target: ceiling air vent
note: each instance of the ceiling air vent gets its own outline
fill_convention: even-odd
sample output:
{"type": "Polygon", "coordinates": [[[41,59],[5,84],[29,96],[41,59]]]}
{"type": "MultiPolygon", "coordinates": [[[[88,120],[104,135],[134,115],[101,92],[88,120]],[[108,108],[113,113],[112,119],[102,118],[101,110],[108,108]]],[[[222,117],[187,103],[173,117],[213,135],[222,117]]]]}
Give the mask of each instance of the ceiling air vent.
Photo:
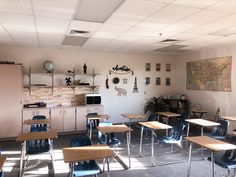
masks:
{"type": "Polygon", "coordinates": [[[70,33],[72,35],[89,35],[90,33],[90,31],[78,30],[71,30],[70,33]]]}

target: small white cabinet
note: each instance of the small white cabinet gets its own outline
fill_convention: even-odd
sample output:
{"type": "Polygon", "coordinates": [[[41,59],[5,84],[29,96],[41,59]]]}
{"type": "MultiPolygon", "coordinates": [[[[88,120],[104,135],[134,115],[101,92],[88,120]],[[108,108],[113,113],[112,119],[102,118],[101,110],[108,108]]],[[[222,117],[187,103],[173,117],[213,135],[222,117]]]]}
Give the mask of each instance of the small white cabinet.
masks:
{"type": "Polygon", "coordinates": [[[52,123],[51,128],[54,130],[58,132],[71,132],[75,131],[75,108],[55,108],[51,110],[52,123]]]}
{"type": "Polygon", "coordinates": [[[89,113],[94,113],[103,114],[104,110],[102,105],[93,106],[95,105],[91,106],[85,106],[77,107],[76,112],[76,131],[83,131],[87,130],[86,123],[86,115],[89,113]]]}

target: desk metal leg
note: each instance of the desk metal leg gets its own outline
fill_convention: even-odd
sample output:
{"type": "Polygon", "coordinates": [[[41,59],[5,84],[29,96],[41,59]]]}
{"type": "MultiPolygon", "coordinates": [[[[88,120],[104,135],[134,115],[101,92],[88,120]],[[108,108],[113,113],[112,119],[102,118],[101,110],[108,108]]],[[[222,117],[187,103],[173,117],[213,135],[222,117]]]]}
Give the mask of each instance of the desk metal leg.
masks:
{"type": "MultiPolygon", "coordinates": [[[[204,160],[203,147],[201,145],[201,151],[202,159],[204,160]]],[[[202,126],[201,128],[201,136],[205,135],[204,134],[204,131],[202,126]]]]}
{"type": "Polygon", "coordinates": [[[54,164],[53,151],[53,140],[48,139],[48,140],[50,143],[50,154],[51,158],[52,168],[53,172],[52,170],[53,174],[55,173],[54,164]]]}
{"type": "Polygon", "coordinates": [[[109,164],[109,158],[106,158],[107,164],[107,177],[110,177],[110,173],[109,164]]]}
{"type": "Polygon", "coordinates": [[[140,150],[139,154],[140,152],[140,157],[143,157],[142,152],[142,144],[143,136],[143,132],[144,126],[141,127],[141,131],[140,144],[140,150]]]}
{"type": "Polygon", "coordinates": [[[130,155],[130,141],[129,143],[130,136],[130,132],[127,132],[127,147],[129,159],[129,168],[131,168],[131,164],[130,155]]]}
{"type": "Polygon", "coordinates": [[[25,153],[26,147],[26,142],[25,140],[22,144],[21,156],[20,163],[20,174],[19,175],[20,177],[23,176],[24,170],[23,168],[24,166],[25,153]]]}
{"type": "MultiPolygon", "coordinates": [[[[169,119],[170,118],[166,117],[166,124],[169,125],[169,119]]],[[[168,129],[166,129],[166,136],[168,136],[168,129]]]]}
{"type": "Polygon", "coordinates": [[[154,130],[152,130],[152,137],[151,142],[152,140],[151,144],[152,142],[151,156],[151,161],[153,166],[156,166],[154,162],[154,130]]]}
{"type": "Polygon", "coordinates": [[[211,156],[211,161],[212,173],[212,177],[214,177],[214,151],[212,151],[211,156]]]}
{"type": "Polygon", "coordinates": [[[187,177],[191,176],[190,175],[191,162],[192,148],[192,142],[190,145],[189,152],[188,165],[187,177]]]}
{"type": "Polygon", "coordinates": [[[92,137],[92,122],[93,121],[89,120],[90,126],[90,135],[89,136],[91,140],[92,137]]]}

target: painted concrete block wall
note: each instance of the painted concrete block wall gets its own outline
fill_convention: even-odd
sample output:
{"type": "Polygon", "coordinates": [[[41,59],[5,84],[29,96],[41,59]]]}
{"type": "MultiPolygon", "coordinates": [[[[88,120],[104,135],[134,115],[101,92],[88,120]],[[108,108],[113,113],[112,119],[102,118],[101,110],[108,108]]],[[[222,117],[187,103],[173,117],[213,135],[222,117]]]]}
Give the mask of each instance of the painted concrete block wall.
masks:
{"type": "Polygon", "coordinates": [[[176,94],[176,85],[179,81],[176,76],[176,57],[172,55],[156,54],[136,54],[114,53],[90,51],[85,51],[65,49],[47,49],[37,48],[21,47],[1,46],[0,51],[0,60],[5,60],[18,62],[22,63],[27,69],[30,65],[33,72],[43,72],[42,65],[45,60],[50,60],[54,62],[56,68],[56,72],[65,73],[73,68],[82,72],[82,67],[85,62],[88,67],[88,73],[91,73],[94,67],[96,74],[100,74],[95,79],[95,85],[99,85],[99,91],[102,95],[102,103],[104,106],[104,113],[112,115],[112,122],[122,122],[123,120],[120,114],[123,113],[144,113],[143,108],[147,98],[164,95],[172,94],[176,94]],[[125,65],[134,70],[134,75],[117,75],[115,74],[109,75],[109,70],[117,64],[120,65],[125,65]],[[111,82],[114,77],[119,77],[122,82],[123,77],[128,79],[128,84],[124,84],[121,82],[116,86],[127,89],[127,97],[121,96],[119,97],[114,89],[115,85],[111,82]],[[137,78],[139,93],[133,93],[134,81],[135,75],[137,78]],[[161,77],[162,82],[161,86],[155,86],[155,77],[161,77]],[[162,68],[161,72],[155,71],[155,63],[162,63],[162,68]],[[163,69],[166,63],[171,63],[171,72],[167,72],[163,69]],[[145,86],[145,81],[144,77],[151,77],[151,86],[145,86]],[[145,72],[145,63],[151,63],[151,72],[145,72]],[[165,77],[171,77],[171,86],[165,86],[165,77]],[[106,77],[108,77],[110,89],[106,89],[105,83],[106,77]]]}
{"type": "MultiPolygon", "coordinates": [[[[205,109],[209,111],[207,117],[211,119],[214,115],[218,107],[220,108],[222,116],[227,115],[236,115],[236,79],[236,64],[235,60],[236,54],[236,45],[229,45],[231,46],[226,46],[213,49],[202,50],[202,51],[186,54],[179,56],[177,60],[176,67],[178,72],[177,77],[177,81],[176,88],[180,93],[184,93],[191,102],[200,104],[202,109],[205,109]],[[209,91],[191,90],[186,90],[186,63],[189,61],[204,59],[214,58],[218,57],[222,57],[225,56],[232,56],[232,65],[231,80],[231,84],[232,92],[209,91]]],[[[234,128],[236,128],[236,124],[232,123],[230,125],[230,132],[234,128]]]]}

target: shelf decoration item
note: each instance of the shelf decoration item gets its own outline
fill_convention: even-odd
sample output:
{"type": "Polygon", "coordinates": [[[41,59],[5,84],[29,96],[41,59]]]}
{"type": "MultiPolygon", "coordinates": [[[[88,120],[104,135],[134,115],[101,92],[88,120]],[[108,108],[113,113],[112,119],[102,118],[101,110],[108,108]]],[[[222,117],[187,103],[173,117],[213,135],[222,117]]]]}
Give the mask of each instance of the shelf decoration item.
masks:
{"type": "Polygon", "coordinates": [[[70,86],[72,82],[70,77],[66,77],[68,78],[65,78],[66,82],[66,85],[69,86],[70,86]]]}
{"type": "Polygon", "coordinates": [[[86,63],[84,63],[83,67],[83,71],[85,75],[87,72],[87,67],[86,63]]]}
{"type": "Polygon", "coordinates": [[[135,77],[134,84],[133,93],[138,93],[139,91],[138,92],[137,81],[137,77],[135,77]]]}
{"type": "Polygon", "coordinates": [[[55,67],[52,61],[47,60],[47,61],[44,62],[43,65],[44,70],[48,73],[52,73],[55,68],[55,67]]]}
{"type": "Polygon", "coordinates": [[[128,74],[132,74],[133,75],[134,74],[133,70],[132,70],[127,66],[124,65],[119,67],[119,65],[115,65],[117,66],[112,67],[112,70],[109,70],[109,74],[111,75],[112,73],[121,75],[128,74]]]}
{"type": "Polygon", "coordinates": [[[127,92],[124,88],[120,88],[116,86],[115,87],[114,89],[117,91],[117,96],[127,96],[127,92]]]}
{"type": "Polygon", "coordinates": [[[128,79],[127,78],[123,78],[123,84],[127,84],[128,83],[128,79]]]}
{"type": "Polygon", "coordinates": [[[146,63],[145,66],[145,71],[151,71],[151,64],[150,63],[146,63]]]}

